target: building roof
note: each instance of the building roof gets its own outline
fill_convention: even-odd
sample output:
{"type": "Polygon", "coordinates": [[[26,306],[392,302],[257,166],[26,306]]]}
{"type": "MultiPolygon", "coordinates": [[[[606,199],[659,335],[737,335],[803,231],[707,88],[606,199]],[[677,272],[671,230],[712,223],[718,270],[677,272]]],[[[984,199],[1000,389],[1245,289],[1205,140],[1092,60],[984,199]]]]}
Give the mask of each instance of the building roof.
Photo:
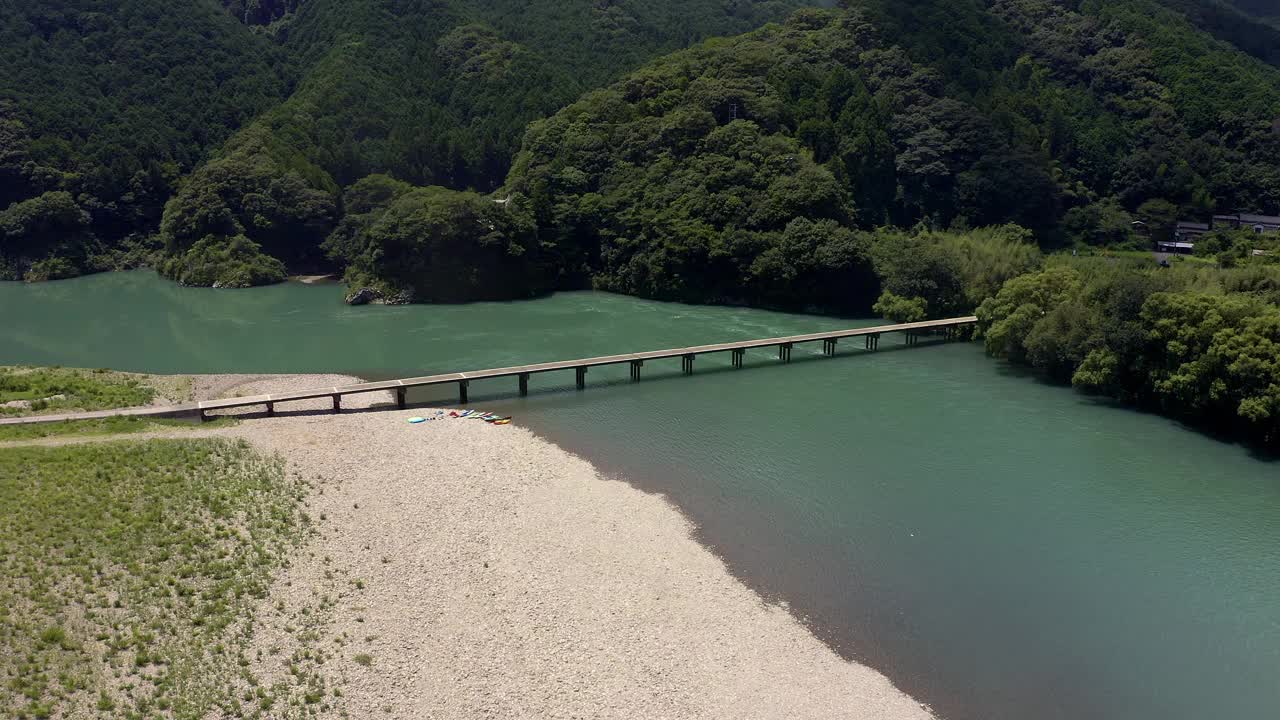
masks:
{"type": "Polygon", "coordinates": [[[1176,229],[1181,230],[1201,230],[1206,232],[1210,230],[1210,225],[1207,223],[1203,223],[1187,221],[1178,221],[1176,224],[1176,229]]]}
{"type": "Polygon", "coordinates": [[[1258,214],[1240,213],[1235,214],[1220,214],[1212,216],[1214,220],[1234,221],[1243,224],[1248,224],[1252,225],[1256,224],[1275,225],[1280,226],[1280,216],[1274,216],[1258,214]]]}
{"type": "Polygon", "coordinates": [[[1157,245],[1162,248],[1188,249],[1189,250],[1194,249],[1196,243],[1173,241],[1159,241],[1157,245]]]}

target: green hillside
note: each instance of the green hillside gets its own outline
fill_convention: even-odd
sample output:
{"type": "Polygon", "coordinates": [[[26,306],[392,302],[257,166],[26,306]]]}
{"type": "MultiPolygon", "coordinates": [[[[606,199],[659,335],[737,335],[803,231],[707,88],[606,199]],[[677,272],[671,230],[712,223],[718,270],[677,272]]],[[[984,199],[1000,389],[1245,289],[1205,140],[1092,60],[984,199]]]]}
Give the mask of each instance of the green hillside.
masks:
{"type": "Polygon", "coordinates": [[[153,233],[163,206],[180,180],[239,128],[286,96],[292,86],[280,50],[228,17],[213,0],[175,3],[158,0],[125,0],[105,4],[96,0],[44,0],[0,5],[0,278],[14,278],[27,271],[36,278],[55,277],[110,267],[114,260],[107,251],[134,234],[153,233]]]}
{"type": "MultiPolygon", "coordinates": [[[[1163,236],[1178,217],[1227,210],[1280,211],[1280,140],[1273,121],[1280,113],[1280,72],[1195,28],[1185,16],[1144,0],[1094,0],[1075,13],[1047,0],[920,0],[909,4],[867,0],[840,11],[801,10],[785,23],[664,57],[531,127],[505,188],[496,195],[508,212],[537,224],[540,242],[514,254],[540,283],[514,291],[491,276],[493,297],[590,282],[607,289],[659,298],[866,310],[877,289],[867,279],[867,239],[857,232],[884,225],[958,228],[1015,223],[1033,230],[1042,246],[1133,244],[1132,223],[1139,220],[1163,236]]],[[[414,241],[411,227],[395,220],[407,201],[398,199],[395,213],[366,212],[331,247],[352,284],[407,299],[439,299],[422,291],[424,277],[404,273],[441,247],[414,241]]]]}
{"type": "Polygon", "coordinates": [[[162,233],[171,257],[162,270],[187,284],[238,284],[278,278],[284,270],[262,258],[261,252],[301,269],[322,267],[319,242],[341,214],[336,191],[370,174],[384,173],[413,184],[491,191],[502,183],[526,124],[572,101],[582,92],[657,53],[713,33],[738,30],[787,8],[787,3],[721,5],[717,2],[523,4],[504,1],[439,3],[420,0],[310,0],[289,23],[284,49],[306,70],[297,92],[230,141],[220,156],[190,179],[165,215],[162,233]]]}
{"type": "MultiPolygon", "coordinates": [[[[706,36],[738,32],[785,14],[801,2],[517,2],[513,0],[327,0],[241,4],[201,0],[184,6],[183,26],[209,28],[169,57],[163,33],[138,31],[129,61],[139,68],[126,87],[51,82],[60,73],[6,47],[5,63],[27,74],[6,91],[0,109],[0,269],[7,277],[52,278],[136,261],[163,246],[162,272],[187,284],[238,286],[278,281],[289,271],[344,269],[351,284],[391,299],[440,301],[525,295],[588,284],[656,297],[863,308],[872,290],[823,297],[806,287],[856,287],[866,268],[860,232],[883,226],[973,227],[1018,223],[1043,246],[1134,244],[1133,222],[1167,236],[1175,219],[1225,211],[1280,212],[1280,70],[1271,65],[1265,25],[1209,0],[849,0],[834,10],[803,9],[784,22],[638,63],[706,36]],[[200,111],[185,117],[186,98],[165,83],[185,73],[219,80],[196,87],[200,111]],[[1239,20],[1257,43],[1210,23],[1206,7],[1239,20]],[[458,257],[477,263],[458,280],[458,257]],[[230,49],[214,53],[209,38],[225,40],[230,49]]],[[[82,42],[96,26],[79,16],[10,11],[2,17],[14,38],[43,22],[68,74],[109,65],[115,45],[82,42]]],[[[104,26],[117,35],[131,33],[117,18],[104,26]]],[[[124,6],[157,10],[145,0],[118,0],[124,6]]]]}
{"type": "MultiPolygon", "coordinates": [[[[489,190],[502,182],[525,125],[647,59],[707,36],[745,31],[802,3],[798,1],[564,2],[381,0],[188,0],[177,4],[143,0],[38,0],[0,8],[0,247],[0,277],[37,279],[66,276],[138,262],[157,246],[162,207],[182,184],[189,188],[178,208],[209,197],[211,183],[229,206],[168,224],[224,228],[216,237],[247,236],[243,242],[221,243],[203,263],[178,261],[178,275],[206,284],[274,281],[281,266],[240,260],[257,257],[248,237],[299,268],[318,261],[316,249],[332,224],[336,190],[372,172],[390,172],[408,181],[489,190]],[[212,158],[201,175],[186,177],[212,158]]],[[[176,250],[205,239],[167,235],[176,250]]]]}

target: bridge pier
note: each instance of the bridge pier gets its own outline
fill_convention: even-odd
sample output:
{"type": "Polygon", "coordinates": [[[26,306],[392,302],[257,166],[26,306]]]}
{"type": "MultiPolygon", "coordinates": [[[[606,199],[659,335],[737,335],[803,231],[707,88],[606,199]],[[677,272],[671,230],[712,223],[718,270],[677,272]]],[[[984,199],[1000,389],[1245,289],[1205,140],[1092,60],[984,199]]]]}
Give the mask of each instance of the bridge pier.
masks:
{"type": "Polygon", "coordinates": [[[792,343],[788,342],[779,345],[779,359],[785,363],[790,363],[791,357],[792,343]]]}
{"type": "Polygon", "coordinates": [[[575,368],[576,374],[576,386],[579,391],[585,389],[585,378],[588,368],[584,366],[575,368]]]}
{"type": "Polygon", "coordinates": [[[468,388],[469,382],[466,380],[458,380],[459,392],[459,401],[462,406],[468,403],[468,388]]]}
{"type": "Polygon", "coordinates": [[[866,349],[873,351],[878,349],[878,342],[880,337],[879,333],[864,335],[866,349]]]}
{"type": "Polygon", "coordinates": [[[264,405],[266,405],[266,415],[269,417],[273,417],[275,413],[274,402],[268,402],[264,405]]]}
{"type": "Polygon", "coordinates": [[[396,401],[398,409],[405,409],[407,405],[407,388],[396,388],[396,401]]]}
{"type": "Polygon", "coordinates": [[[520,373],[518,377],[519,387],[519,395],[523,397],[528,395],[528,384],[530,373],[520,373]]]}
{"type": "Polygon", "coordinates": [[[694,355],[691,354],[681,355],[682,359],[682,370],[684,374],[689,375],[693,373],[693,367],[694,355]]]}
{"type": "Polygon", "coordinates": [[[632,360],[630,363],[630,377],[632,381],[639,381],[641,374],[641,368],[644,364],[644,360],[632,360]]]}
{"type": "Polygon", "coordinates": [[[828,338],[823,341],[823,353],[828,356],[834,356],[836,351],[837,339],[833,338],[828,338]]]}
{"type": "Polygon", "coordinates": [[[743,367],[745,351],[744,349],[735,349],[731,351],[731,366],[739,369],[743,367]]]}

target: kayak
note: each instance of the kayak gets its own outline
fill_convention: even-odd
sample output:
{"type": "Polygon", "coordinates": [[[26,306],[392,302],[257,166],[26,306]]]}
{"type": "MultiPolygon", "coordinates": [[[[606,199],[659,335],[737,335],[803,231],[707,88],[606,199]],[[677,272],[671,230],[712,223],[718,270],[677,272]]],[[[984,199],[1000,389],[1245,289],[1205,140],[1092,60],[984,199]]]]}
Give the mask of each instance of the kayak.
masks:
{"type": "Polygon", "coordinates": [[[412,424],[417,424],[425,422],[425,418],[419,417],[413,417],[408,419],[408,422],[412,424]]]}
{"type": "Polygon", "coordinates": [[[509,418],[498,420],[493,422],[494,425],[506,425],[511,423],[511,419],[509,418]]]}

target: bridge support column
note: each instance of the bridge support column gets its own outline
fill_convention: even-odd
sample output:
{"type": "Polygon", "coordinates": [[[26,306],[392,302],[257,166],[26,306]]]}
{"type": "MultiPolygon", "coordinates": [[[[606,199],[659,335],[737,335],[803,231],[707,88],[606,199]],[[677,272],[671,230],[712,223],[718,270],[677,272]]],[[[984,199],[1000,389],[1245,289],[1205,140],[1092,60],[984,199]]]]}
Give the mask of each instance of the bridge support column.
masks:
{"type": "Polygon", "coordinates": [[[269,417],[273,417],[275,413],[274,402],[266,402],[266,415],[269,417]]]}
{"type": "Polygon", "coordinates": [[[731,361],[732,367],[739,369],[743,367],[745,351],[744,349],[735,349],[731,351],[731,361]]]}
{"type": "Polygon", "coordinates": [[[199,420],[202,422],[206,422],[211,420],[211,418],[206,410],[199,410],[199,420]]]}
{"type": "Polygon", "coordinates": [[[459,402],[463,405],[467,404],[468,400],[468,389],[469,381],[465,380],[458,381],[459,389],[459,402]]]}
{"type": "Polygon", "coordinates": [[[585,389],[585,378],[588,368],[584,366],[575,368],[576,374],[576,386],[579,391],[585,389]]]}
{"type": "Polygon", "coordinates": [[[693,370],[694,355],[690,354],[682,356],[682,372],[687,375],[692,374],[693,370]]]}
{"type": "Polygon", "coordinates": [[[519,383],[519,393],[522,397],[528,395],[528,389],[529,373],[520,373],[518,377],[519,383]]]}
{"type": "Polygon", "coordinates": [[[837,339],[833,338],[828,338],[823,341],[823,353],[828,356],[834,356],[836,351],[837,339]]]}
{"type": "Polygon", "coordinates": [[[339,413],[341,410],[341,396],[335,393],[332,397],[332,405],[334,413],[339,413]]]}
{"type": "Polygon", "coordinates": [[[641,374],[641,368],[644,362],[643,360],[632,360],[630,363],[630,376],[632,381],[639,381],[641,374]]]}
{"type": "Polygon", "coordinates": [[[789,363],[791,358],[792,343],[783,343],[779,345],[779,359],[785,363],[789,363]]]}
{"type": "Polygon", "coordinates": [[[407,388],[397,388],[395,392],[396,396],[396,401],[398,409],[405,409],[407,405],[407,388]]]}

